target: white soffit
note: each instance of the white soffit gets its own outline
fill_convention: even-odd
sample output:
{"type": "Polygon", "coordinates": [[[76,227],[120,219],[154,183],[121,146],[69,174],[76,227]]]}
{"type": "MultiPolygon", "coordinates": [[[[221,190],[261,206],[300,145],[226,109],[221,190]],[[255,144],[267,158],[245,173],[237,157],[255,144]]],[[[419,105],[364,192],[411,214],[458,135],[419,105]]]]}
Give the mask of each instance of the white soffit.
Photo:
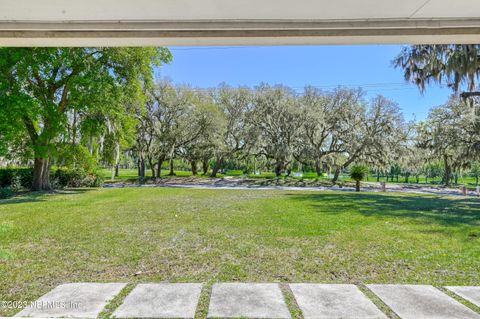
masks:
{"type": "Polygon", "coordinates": [[[249,45],[282,44],[346,44],[369,43],[480,43],[480,0],[259,0],[68,0],[0,0],[0,46],[75,46],[102,45],[106,46],[125,45],[249,45]]]}

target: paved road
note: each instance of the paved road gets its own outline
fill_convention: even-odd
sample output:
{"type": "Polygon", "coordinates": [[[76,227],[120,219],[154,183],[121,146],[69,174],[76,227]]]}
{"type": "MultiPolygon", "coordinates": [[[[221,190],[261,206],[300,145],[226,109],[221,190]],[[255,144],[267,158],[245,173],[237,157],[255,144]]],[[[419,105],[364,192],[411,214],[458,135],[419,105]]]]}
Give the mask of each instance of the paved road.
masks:
{"type": "MultiPolygon", "coordinates": [[[[248,189],[271,190],[308,191],[340,191],[353,192],[356,190],[352,187],[345,187],[333,186],[329,187],[321,186],[282,186],[270,185],[266,186],[252,185],[246,185],[238,183],[234,181],[226,181],[220,180],[213,183],[203,183],[199,182],[193,183],[188,183],[168,182],[152,184],[117,183],[106,183],[103,188],[181,188],[204,189],[248,189]]],[[[386,191],[389,192],[412,193],[455,196],[464,196],[460,189],[436,187],[424,186],[415,186],[396,184],[388,184],[386,191]]],[[[382,192],[378,184],[366,182],[362,188],[362,192],[382,192]]],[[[478,197],[477,193],[473,191],[469,191],[466,196],[474,197],[478,197]]]]}

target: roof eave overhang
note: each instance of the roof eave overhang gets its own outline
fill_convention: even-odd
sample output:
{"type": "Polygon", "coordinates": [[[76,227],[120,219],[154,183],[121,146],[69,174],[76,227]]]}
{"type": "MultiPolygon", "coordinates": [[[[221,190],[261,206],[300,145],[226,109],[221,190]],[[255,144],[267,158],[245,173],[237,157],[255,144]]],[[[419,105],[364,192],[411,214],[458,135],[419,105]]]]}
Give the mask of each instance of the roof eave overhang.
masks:
{"type": "Polygon", "coordinates": [[[459,18],[451,19],[444,18],[440,19],[377,19],[339,20],[173,20],[149,20],[63,21],[0,21],[0,46],[149,46],[172,45],[277,45],[300,44],[392,44],[409,43],[413,44],[480,43],[480,18],[459,18]]]}

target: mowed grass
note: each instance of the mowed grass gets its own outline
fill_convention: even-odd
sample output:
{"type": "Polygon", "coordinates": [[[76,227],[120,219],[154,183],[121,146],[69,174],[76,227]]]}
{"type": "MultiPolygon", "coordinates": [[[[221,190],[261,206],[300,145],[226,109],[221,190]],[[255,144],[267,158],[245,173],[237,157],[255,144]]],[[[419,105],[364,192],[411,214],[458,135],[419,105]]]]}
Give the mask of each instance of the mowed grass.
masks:
{"type": "MultiPolygon", "coordinates": [[[[77,190],[59,194],[30,194],[0,201],[0,300],[34,300],[59,284],[69,282],[200,282],[209,283],[225,281],[355,283],[402,283],[444,285],[480,285],[480,202],[473,198],[451,198],[419,195],[261,190],[197,190],[193,189],[135,188],[77,190]]],[[[0,315],[13,315],[17,310],[0,309],[0,315]]]]}
{"type": "MultiPolygon", "coordinates": [[[[115,177],[113,181],[118,182],[127,181],[134,182],[139,180],[138,171],[137,169],[121,169],[119,172],[119,176],[115,177]]],[[[111,182],[112,172],[110,169],[101,169],[99,173],[104,179],[106,183],[111,182]]],[[[192,177],[192,173],[189,171],[175,171],[175,176],[182,177],[192,177]]],[[[145,170],[145,178],[150,179],[152,178],[152,174],[151,170],[145,170]]],[[[162,170],[161,175],[163,177],[168,177],[169,171],[167,170],[162,170]]],[[[198,177],[203,177],[202,175],[198,175],[198,177]]]]}

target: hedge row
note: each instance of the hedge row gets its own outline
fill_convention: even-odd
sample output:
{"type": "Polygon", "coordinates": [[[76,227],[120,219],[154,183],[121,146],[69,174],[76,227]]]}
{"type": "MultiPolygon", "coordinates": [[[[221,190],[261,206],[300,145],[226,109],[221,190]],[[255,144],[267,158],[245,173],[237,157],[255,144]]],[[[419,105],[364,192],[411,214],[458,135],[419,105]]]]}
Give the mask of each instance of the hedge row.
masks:
{"type": "Polygon", "coordinates": [[[88,173],[81,169],[68,169],[60,168],[55,170],[55,171],[51,177],[52,181],[54,187],[58,188],[69,187],[100,187],[103,183],[103,177],[98,174],[94,173],[88,173]]]}
{"type": "MultiPolygon", "coordinates": [[[[76,187],[99,187],[103,182],[103,178],[97,174],[93,173],[88,173],[81,169],[76,169],[59,168],[51,170],[51,181],[53,188],[76,187]]],[[[3,192],[7,193],[9,189],[13,190],[28,189],[31,187],[33,180],[33,168],[0,168],[0,189],[4,189],[3,192]]]]}
{"type": "Polygon", "coordinates": [[[29,168],[2,168],[0,171],[0,187],[3,188],[9,187],[17,189],[24,188],[30,188],[32,184],[33,176],[33,169],[29,168]]]}

